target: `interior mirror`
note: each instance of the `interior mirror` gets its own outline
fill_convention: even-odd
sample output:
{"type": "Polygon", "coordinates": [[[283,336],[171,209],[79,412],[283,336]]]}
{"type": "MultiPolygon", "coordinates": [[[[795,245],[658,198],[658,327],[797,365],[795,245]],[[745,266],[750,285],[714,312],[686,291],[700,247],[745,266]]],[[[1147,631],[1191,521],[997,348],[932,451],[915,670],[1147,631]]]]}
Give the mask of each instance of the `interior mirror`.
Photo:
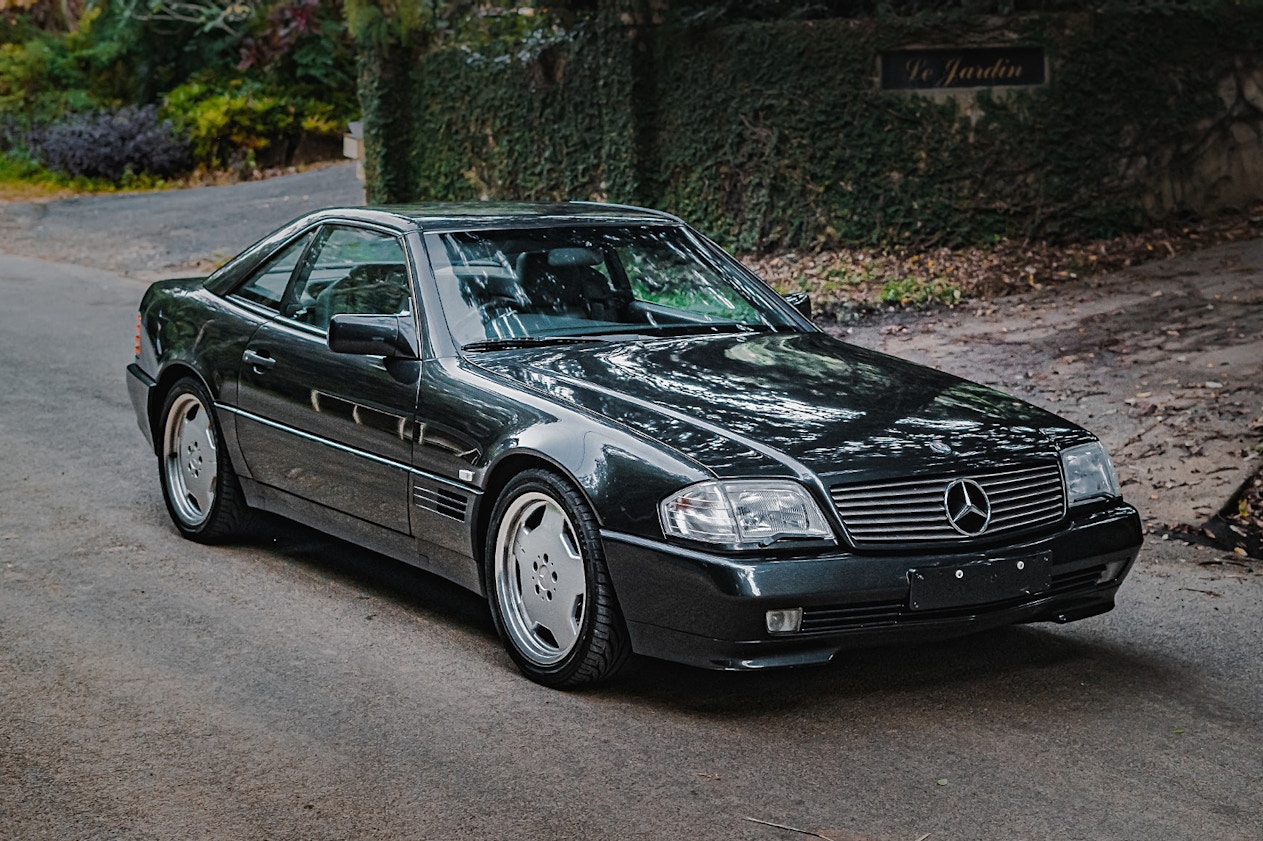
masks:
{"type": "Polygon", "coordinates": [[[331,317],[328,329],[327,343],[330,349],[337,353],[384,356],[390,358],[415,359],[419,357],[413,319],[407,315],[365,314],[336,314],[331,317]]]}

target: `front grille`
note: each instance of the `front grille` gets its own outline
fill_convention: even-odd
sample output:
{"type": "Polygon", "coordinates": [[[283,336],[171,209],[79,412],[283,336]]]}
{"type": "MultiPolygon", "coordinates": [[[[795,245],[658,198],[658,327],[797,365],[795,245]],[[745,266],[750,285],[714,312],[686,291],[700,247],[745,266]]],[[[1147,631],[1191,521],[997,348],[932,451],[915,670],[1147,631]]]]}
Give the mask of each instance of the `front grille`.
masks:
{"type": "Polygon", "coordinates": [[[995,472],[835,487],[831,488],[831,497],[855,547],[892,547],[902,544],[951,543],[1032,529],[1057,522],[1065,514],[1065,497],[1059,466],[1055,464],[1017,467],[995,472]],[[971,479],[983,488],[991,504],[991,521],[983,535],[970,536],[957,531],[948,520],[944,501],[948,484],[957,479],[971,479]]]}
{"type": "Polygon", "coordinates": [[[1048,591],[995,604],[916,611],[910,609],[906,601],[873,603],[832,607],[805,608],[800,632],[804,634],[887,627],[913,623],[926,620],[949,619],[983,614],[1016,606],[1020,604],[1095,588],[1105,569],[1105,565],[1096,565],[1085,569],[1053,574],[1051,587],[1048,591]]]}

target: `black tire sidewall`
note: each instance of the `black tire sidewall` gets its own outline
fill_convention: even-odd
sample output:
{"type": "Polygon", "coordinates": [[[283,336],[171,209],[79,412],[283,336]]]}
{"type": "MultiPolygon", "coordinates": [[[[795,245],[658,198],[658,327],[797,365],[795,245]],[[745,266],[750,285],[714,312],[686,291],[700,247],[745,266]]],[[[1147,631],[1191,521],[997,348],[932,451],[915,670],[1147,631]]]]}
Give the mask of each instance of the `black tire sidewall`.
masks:
{"type": "Polygon", "coordinates": [[[225,499],[224,486],[233,474],[227,461],[222,433],[213,409],[213,403],[203,384],[192,378],[183,378],[174,384],[165,397],[159,417],[158,439],[159,443],[158,464],[160,483],[165,504],[172,521],[182,535],[195,540],[205,537],[215,531],[225,499]],[[172,491],[167,474],[167,457],[166,446],[171,407],[176,399],[185,394],[190,394],[196,398],[210,418],[216,446],[216,483],[214,491],[215,497],[207,516],[198,526],[190,526],[181,519],[172,499],[172,491]]]}
{"type": "MultiPolygon", "coordinates": [[[[573,688],[589,681],[575,681],[576,676],[586,665],[593,645],[595,625],[598,619],[599,577],[604,575],[604,548],[595,526],[595,516],[580,493],[553,472],[541,469],[526,470],[510,481],[498,498],[489,523],[487,547],[484,561],[488,600],[496,630],[510,656],[522,672],[534,681],[556,688],[573,688]],[[506,510],[520,495],[531,492],[544,493],[560,505],[573,526],[583,559],[585,578],[585,609],[577,643],[564,659],[550,666],[539,666],[520,653],[507,632],[497,590],[497,557],[499,550],[499,533],[506,510]]],[[[613,591],[610,587],[606,598],[613,600],[613,591]]],[[[615,620],[621,622],[621,616],[615,608],[615,620]]]]}

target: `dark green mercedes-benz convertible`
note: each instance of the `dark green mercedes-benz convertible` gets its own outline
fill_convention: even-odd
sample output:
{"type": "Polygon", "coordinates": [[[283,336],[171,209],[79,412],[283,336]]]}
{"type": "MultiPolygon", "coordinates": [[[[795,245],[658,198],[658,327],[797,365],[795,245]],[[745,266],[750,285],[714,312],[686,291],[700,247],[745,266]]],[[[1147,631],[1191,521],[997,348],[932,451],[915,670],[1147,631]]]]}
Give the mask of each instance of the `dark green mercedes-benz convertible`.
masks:
{"type": "Polygon", "coordinates": [[[850,645],[950,636],[1010,623],[1075,620],[1107,611],[1142,542],[1138,515],[1122,499],[1109,457],[1094,436],[1064,419],[979,385],[834,340],[732,258],[672,215],[590,203],[525,205],[479,203],[323,211],[301,218],[257,243],[209,277],[156,282],[141,301],[136,359],[126,377],[141,428],[153,445],[167,507],[178,530],[205,543],[230,538],[256,509],[279,513],[436,573],[485,595],[510,656],[527,676],[550,687],[575,688],[612,676],[633,652],[712,668],[749,669],[825,662],[850,645]]]}

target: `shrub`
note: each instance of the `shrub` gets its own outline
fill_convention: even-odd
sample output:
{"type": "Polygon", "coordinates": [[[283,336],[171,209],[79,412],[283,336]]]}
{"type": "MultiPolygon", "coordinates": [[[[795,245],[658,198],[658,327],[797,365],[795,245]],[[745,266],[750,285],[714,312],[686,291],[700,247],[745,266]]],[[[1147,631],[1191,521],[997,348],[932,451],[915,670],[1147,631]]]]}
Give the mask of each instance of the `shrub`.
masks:
{"type": "Polygon", "coordinates": [[[5,154],[23,149],[27,146],[27,132],[25,126],[13,117],[6,114],[0,114],[0,154],[5,154]]]}
{"type": "Polygon", "coordinates": [[[42,36],[23,44],[0,44],[0,112],[21,115],[34,119],[50,119],[56,114],[93,107],[96,103],[94,96],[85,89],[86,83],[73,58],[67,54],[63,40],[50,36],[42,36]]]}
{"type": "Polygon", "coordinates": [[[189,140],[194,162],[209,169],[219,169],[230,166],[245,167],[287,165],[304,134],[329,135],[338,133],[343,125],[335,119],[332,106],[305,99],[251,80],[235,80],[215,87],[201,82],[189,82],[174,89],[165,98],[163,112],[189,140]]]}
{"type": "Polygon", "coordinates": [[[44,128],[32,131],[28,137],[31,152],[39,162],[50,170],[73,176],[108,179],[116,182],[130,174],[147,173],[162,177],[175,175],[189,167],[188,147],[174,132],[170,123],[160,120],[155,107],[126,106],[112,113],[100,111],[76,114],[44,128]]]}

